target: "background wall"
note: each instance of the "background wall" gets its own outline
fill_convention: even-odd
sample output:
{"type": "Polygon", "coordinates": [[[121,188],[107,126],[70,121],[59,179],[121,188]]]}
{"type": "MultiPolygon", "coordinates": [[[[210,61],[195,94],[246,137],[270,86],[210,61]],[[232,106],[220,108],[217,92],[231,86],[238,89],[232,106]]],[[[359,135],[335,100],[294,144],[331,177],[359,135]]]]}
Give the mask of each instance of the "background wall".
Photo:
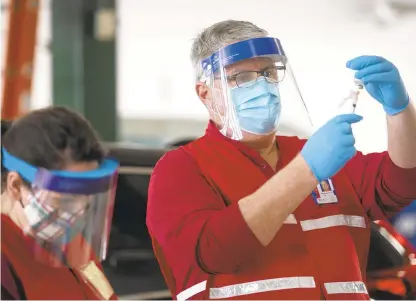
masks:
{"type": "MultiPolygon", "coordinates": [[[[205,2],[191,0],[155,1],[119,0],[118,7],[119,30],[118,45],[118,109],[121,125],[120,139],[153,144],[159,144],[185,135],[196,136],[202,134],[206,123],[207,114],[195,94],[193,86],[193,72],[189,60],[190,44],[199,31],[215,22],[227,19],[249,20],[266,29],[273,35],[280,38],[289,55],[294,72],[315,126],[320,126],[338,112],[338,105],[348,92],[353,74],[344,67],[347,60],[361,54],[375,54],[384,56],[397,65],[411,95],[416,95],[416,43],[409,38],[416,35],[416,15],[414,10],[396,10],[397,17],[378,0],[293,0],[289,1],[277,0],[240,1],[234,0],[212,0],[205,2]]],[[[49,0],[43,0],[40,21],[32,108],[38,108],[49,104],[51,97],[51,70],[48,46],[50,37],[49,0]]],[[[364,115],[364,121],[356,126],[357,145],[363,152],[380,151],[386,149],[386,133],[383,110],[375,101],[364,95],[358,106],[357,113],[364,115]]],[[[407,4],[416,2],[408,0],[407,4]]]]}

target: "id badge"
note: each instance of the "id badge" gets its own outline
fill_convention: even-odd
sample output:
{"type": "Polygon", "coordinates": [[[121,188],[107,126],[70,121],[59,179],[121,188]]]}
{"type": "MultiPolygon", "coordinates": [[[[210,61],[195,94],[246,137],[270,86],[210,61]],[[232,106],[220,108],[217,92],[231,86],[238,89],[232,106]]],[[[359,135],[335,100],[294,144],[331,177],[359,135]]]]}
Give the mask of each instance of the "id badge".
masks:
{"type": "Polygon", "coordinates": [[[320,182],[312,193],[312,196],[316,204],[320,205],[338,203],[338,200],[336,194],[335,189],[331,180],[332,179],[328,179],[320,182]]]}
{"type": "Polygon", "coordinates": [[[113,289],[109,283],[107,279],[101,270],[97,266],[94,261],[90,261],[86,266],[80,269],[81,274],[84,278],[101,296],[103,300],[109,300],[114,293],[113,289]]]}

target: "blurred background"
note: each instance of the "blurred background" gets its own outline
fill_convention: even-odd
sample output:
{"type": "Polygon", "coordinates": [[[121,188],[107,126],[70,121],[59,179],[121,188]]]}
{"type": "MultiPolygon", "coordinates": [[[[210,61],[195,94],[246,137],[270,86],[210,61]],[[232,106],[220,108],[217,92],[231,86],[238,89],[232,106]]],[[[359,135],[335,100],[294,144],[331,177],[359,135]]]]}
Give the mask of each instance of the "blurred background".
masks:
{"type": "MultiPolygon", "coordinates": [[[[182,140],[193,139],[204,133],[208,116],[204,107],[195,94],[193,71],[189,57],[192,40],[201,29],[226,19],[238,19],[250,21],[268,30],[271,35],[280,38],[288,54],[292,67],[315,127],[319,127],[338,112],[340,102],[347,96],[354,75],[344,67],[348,60],[362,54],[374,54],[386,57],[398,66],[410,95],[416,95],[416,44],[414,40],[416,32],[416,0],[259,0],[255,1],[215,0],[204,2],[191,0],[159,1],[116,0],[1,0],[1,23],[2,117],[13,118],[26,111],[52,105],[64,105],[74,108],[86,116],[108,144],[114,155],[121,157],[123,169],[118,196],[122,201],[116,210],[114,219],[115,227],[106,268],[117,292],[125,299],[163,299],[169,296],[152,255],[144,223],[148,178],[154,164],[165,151],[182,140]]],[[[387,138],[384,112],[380,106],[363,93],[356,112],[364,116],[363,122],[355,126],[357,148],[365,153],[386,150],[387,138]]],[[[416,224],[410,227],[408,222],[404,228],[408,235],[414,235],[416,224]]]]}
{"type": "MultiPolygon", "coordinates": [[[[187,135],[196,136],[202,134],[206,124],[207,114],[194,92],[193,83],[193,72],[189,58],[191,41],[199,31],[215,22],[226,19],[238,19],[249,20],[268,30],[270,34],[281,39],[291,61],[294,72],[315,126],[319,126],[336,114],[338,104],[348,93],[352,75],[344,66],[347,60],[361,54],[375,54],[387,57],[397,65],[411,95],[415,95],[416,61],[414,57],[416,45],[413,40],[416,30],[416,0],[290,0],[229,1],[211,0],[208,5],[190,0],[165,1],[109,0],[70,1],[58,0],[39,0],[40,5],[36,32],[35,54],[32,69],[32,90],[24,92],[20,100],[25,108],[32,109],[54,104],[63,104],[76,108],[90,117],[93,124],[107,140],[136,142],[144,145],[159,146],[167,142],[187,135]]],[[[385,150],[386,146],[386,135],[383,110],[374,101],[361,101],[357,111],[366,118],[357,131],[359,148],[365,152],[385,150]]],[[[2,45],[6,45],[9,28],[9,9],[13,0],[2,0],[2,45]]],[[[2,47],[2,70],[5,63],[5,47],[2,47]]]]}

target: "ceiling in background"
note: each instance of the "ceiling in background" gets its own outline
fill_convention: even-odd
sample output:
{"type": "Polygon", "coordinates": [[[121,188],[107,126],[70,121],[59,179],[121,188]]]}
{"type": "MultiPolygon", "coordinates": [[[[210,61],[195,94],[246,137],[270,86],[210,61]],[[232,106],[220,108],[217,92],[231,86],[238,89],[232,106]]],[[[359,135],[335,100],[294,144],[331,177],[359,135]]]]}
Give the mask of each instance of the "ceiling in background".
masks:
{"type": "Polygon", "coordinates": [[[399,26],[400,24],[409,22],[409,20],[415,22],[414,26],[416,29],[416,0],[336,0],[328,1],[327,4],[349,16],[353,19],[369,21],[376,25],[386,26],[390,27],[399,26]]]}

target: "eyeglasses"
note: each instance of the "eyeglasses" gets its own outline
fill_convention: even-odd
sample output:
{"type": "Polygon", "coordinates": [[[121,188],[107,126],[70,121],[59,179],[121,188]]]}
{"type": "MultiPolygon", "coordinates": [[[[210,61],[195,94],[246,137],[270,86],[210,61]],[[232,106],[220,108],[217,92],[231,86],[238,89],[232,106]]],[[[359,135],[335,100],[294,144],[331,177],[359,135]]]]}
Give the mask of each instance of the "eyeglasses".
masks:
{"type": "Polygon", "coordinates": [[[260,71],[243,71],[227,77],[229,83],[234,84],[234,83],[239,87],[243,88],[252,86],[255,83],[259,76],[263,76],[270,83],[279,83],[284,79],[286,68],[285,66],[272,66],[260,71]]]}

